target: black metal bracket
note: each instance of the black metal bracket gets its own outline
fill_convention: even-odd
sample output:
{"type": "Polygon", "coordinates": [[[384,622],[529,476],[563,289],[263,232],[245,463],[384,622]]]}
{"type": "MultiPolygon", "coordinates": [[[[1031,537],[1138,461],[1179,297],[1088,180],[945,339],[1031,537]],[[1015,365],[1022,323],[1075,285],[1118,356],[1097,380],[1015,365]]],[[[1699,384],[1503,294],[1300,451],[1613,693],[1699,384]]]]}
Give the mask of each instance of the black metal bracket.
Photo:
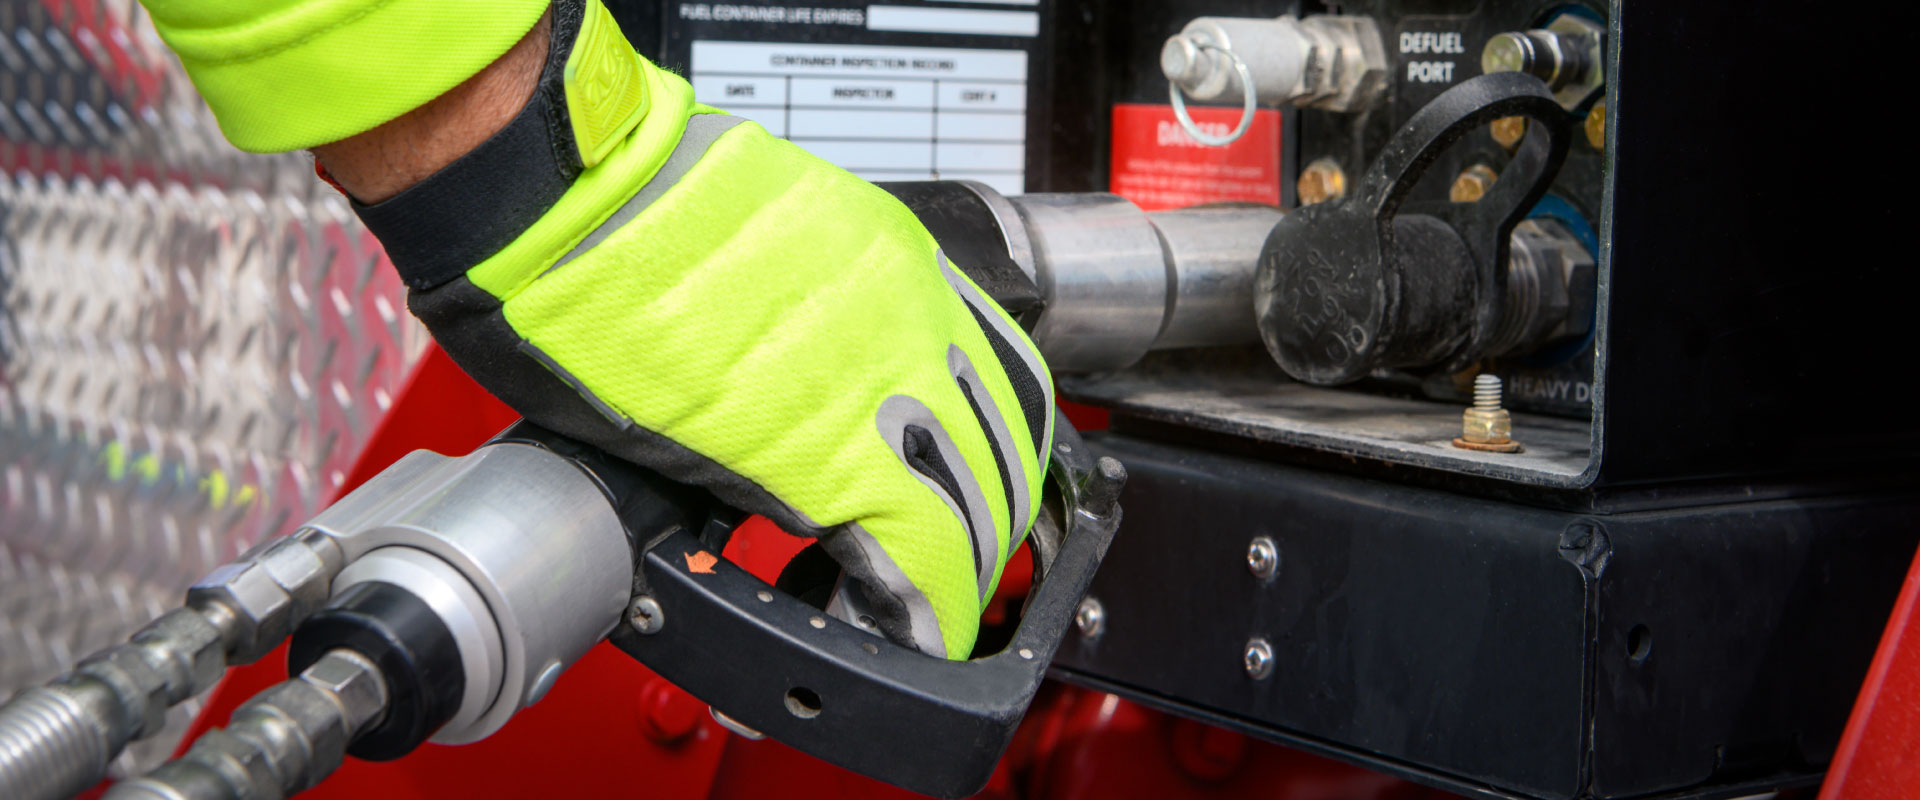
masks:
{"type": "Polygon", "coordinates": [[[774,588],[712,553],[693,531],[683,528],[656,540],[642,557],[639,573],[657,610],[645,634],[633,625],[621,625],[609,638],[626,653],[735,721],[821,759],[909,790],[942,797],[962,797],[983,787],[1025,713],[1121,520],[1117,498],[1126,475],[1118,460],[1094,457],[1063,416],[1057,417],[1045,502],[1032,538],[1036,548],[1036,582],[1011,642],[1001,652],[969,661],[950,661],[921,654],[845,623],[774,588]]]}

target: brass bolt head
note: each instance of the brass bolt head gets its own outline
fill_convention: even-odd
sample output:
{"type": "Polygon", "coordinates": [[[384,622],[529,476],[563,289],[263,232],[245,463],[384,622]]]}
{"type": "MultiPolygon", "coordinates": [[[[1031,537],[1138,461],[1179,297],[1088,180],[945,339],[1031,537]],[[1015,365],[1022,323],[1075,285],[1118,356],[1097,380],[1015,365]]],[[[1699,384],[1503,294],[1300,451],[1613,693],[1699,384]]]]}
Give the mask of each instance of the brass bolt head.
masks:
{"type": "Polygon", "coordinates": [[[1594,104],[1587,115],[1583,126],[1586,139],[1590,146],[1597,150],[1604,150],[1605,142],[1606,119],[1607,115],[1605,101],[1601,100],[1594,104]]]}
{"type": "Polygon", "coordinates": [[[1494,141],[1504,148],[1510,151],[1517,147],[1526,134],[1528,123],[1527,118],[1522,116],[1510,116],[1497,119],[1490,123],[1489,130],[1494,141]]]}
{"type": "Polygon", "coordinates": [[[1454,446],[1464,449],[1493,452],[1512,453],[1521,451],[1523,446],[1511,439],[1512,424],[1509,412],[1502,408],[1491,409],[1469,408],[1463,412],[1462,435],[1453,441],[1454,446]]]}
{"type": "Polygon", "coordinates": [[[1457,203],[1466,203],[1477,202],[1491,188],[1498,178],[1498,174],[1491,168],[1484,164],[1475,164],[1463,170],[1456,178],[1450,189],[1450,201],[1457,203]]]}
{"type": "Polygon", "coordinates": [[[1461,438],[1476,444],[1493,444],[1511,441],[1512,426],[1510,414],[1504,409],[1491,409],[1469,408],[1464,411],[1463,416],[1461,438]]]}
{"type": "Polygon", "coordinates": [[[1297,182],[1297,190],[1300,205],[1310,205],[1342,198],[1346,192],[1346,178],[1338,163],[1329,158],[1320,158],[1312,162],[1304,169],[1297,182]]]}

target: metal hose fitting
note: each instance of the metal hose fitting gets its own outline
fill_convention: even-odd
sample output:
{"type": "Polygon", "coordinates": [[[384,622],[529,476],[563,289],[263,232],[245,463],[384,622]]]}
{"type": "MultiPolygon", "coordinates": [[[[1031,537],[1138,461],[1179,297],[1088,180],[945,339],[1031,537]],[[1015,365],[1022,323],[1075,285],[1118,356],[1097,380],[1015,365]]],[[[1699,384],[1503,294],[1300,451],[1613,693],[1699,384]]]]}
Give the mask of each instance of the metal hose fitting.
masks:
{"type": "Polygon", "coordinates": [[[88,678],[68,683],[26,689],[0,709],[0,786],[8,797],[35,798],[62,798],[84,790],[103,775],[115,753],[125,744],[124,736],[115,742],[114,732],[100,722],[110,717],[117,703],[108,688],[88,678]]]}
{"type": "Polygon", "coordinates": [[[98,652],[47,685],[22,692],[0,708],[0,796],[14,800],[57,800],[84,790],[101,780],[111,762],[129,742],[159,733],[169,708],[213,687],[229,664],[252,662],[285,639],[293,626],[325,601],[333,578],[345,561],[334,540],[313,531],[306,531],[267,543],[239,561],[218,569],[189,590],[187,606],[171,611],[135,633],[128,642],[98,652]]]}
{"type": "Polygon", "coordinates": [[[391,696],[378,668],[369,658],[347,648],[329,652],[296,677],[263,691],[234,711],[229,726],[204,733],[183,757],[160,766],[144,778],[114,785],[105,796],[117,800],[238,800],[286,797],[314,786],[341,766],[349,743],[383,717],[391,696]]]}
{"type": "Polygon", "coordinates": [[[128,742],[160,732],[167,709],[213,686],[226,668],[223,623],[231,624],[232,616],[225,609],[211,606],[207,612],[194,608],[176,609],[137,632],[129,642],[96,653],[71,672],[42,687],[26,690],[0,709],[0,795],[27,800],[63,798],[88,788],[103,777],[109,764],[128,742]]]}

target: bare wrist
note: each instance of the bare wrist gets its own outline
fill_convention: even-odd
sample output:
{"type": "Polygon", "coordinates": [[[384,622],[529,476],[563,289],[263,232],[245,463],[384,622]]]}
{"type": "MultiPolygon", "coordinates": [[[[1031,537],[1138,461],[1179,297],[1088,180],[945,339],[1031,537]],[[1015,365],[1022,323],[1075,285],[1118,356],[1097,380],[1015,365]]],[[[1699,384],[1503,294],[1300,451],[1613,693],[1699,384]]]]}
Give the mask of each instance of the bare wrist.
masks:
{"type": "Polygon", "coordinates": [[[386,200],[447,166],[498,132],[526,105],[537,85],[549,49],[550,11],[511,49],[479,73],[435,99],[376,128],[337,142],[316,147],[311,151],[328,174],[355,199],[366,205],[386,200]]]}

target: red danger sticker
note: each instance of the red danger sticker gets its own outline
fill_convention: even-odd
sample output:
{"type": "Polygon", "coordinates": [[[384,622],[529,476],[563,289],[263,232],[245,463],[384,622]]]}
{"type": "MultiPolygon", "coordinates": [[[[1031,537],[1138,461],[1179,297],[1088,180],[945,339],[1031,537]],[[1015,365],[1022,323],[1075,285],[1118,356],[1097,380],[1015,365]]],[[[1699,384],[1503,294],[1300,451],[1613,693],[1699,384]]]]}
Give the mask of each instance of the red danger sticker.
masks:
{"type": "MultiPolygon", "coordinates": [[[[1116,104],[1113,110],[1113,138],[1110,189],[1146,210],[1163,210],[1219,202],[1254,202],[1278,205],[1280,201],[1281,114],[1276,110],[1259,109],[1244,136],[1224,147],[1205,146],[1187,135],[1167,104],[1116,104]]],[[[1190,114],[1203,133],[1221,137],[1231,132],[1243,112],[1238,108],[1190,108],[1190,114]]]]}

